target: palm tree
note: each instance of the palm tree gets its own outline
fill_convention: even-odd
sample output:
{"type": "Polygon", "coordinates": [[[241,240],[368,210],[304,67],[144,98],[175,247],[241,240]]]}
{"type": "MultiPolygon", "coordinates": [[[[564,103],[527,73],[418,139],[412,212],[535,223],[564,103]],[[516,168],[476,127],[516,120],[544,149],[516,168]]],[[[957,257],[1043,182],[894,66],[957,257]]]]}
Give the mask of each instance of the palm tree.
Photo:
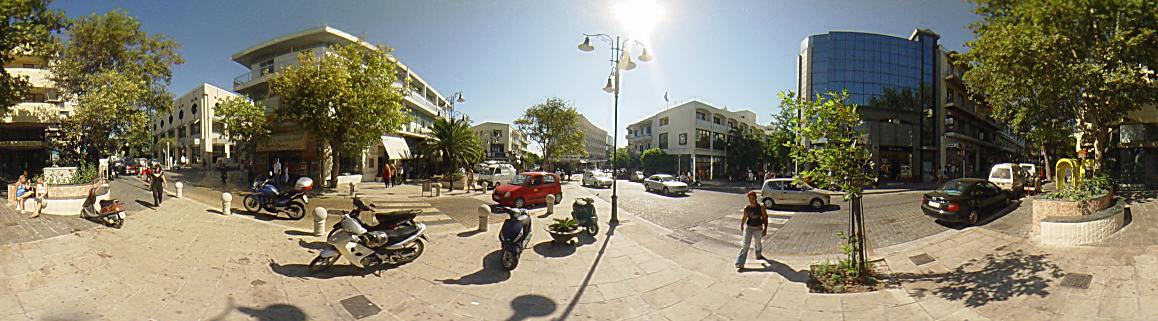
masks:
{"type": "Polygon", "coordinates": [[[478,138],[471,129],[469,120],[464,118],[447,120],[439,118],[431,126],[432,135],[431,139],[425,140],[421,151],[429,157],[441,153],[441,168],[447,170],[447,174],[452,176],[455,169],[462,166],[480,162],[484,156],[483,148],[478,138]]]}

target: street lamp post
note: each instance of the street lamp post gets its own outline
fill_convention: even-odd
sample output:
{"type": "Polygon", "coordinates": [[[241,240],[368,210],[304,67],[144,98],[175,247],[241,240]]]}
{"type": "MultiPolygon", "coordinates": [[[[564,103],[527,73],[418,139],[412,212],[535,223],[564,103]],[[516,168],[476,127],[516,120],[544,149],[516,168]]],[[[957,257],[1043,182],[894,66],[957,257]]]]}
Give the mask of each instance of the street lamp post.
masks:
{"type": "MultiPolygon", "coordinates": [[[[585,39],[578,47],[581,51],[588,52],[593,51],[594,47],[591,43],[590,37],[596,37],[611,45],[612,60],[610,60],[613,64],[612,71],[603,90],[614,95],[613,140],[613,150],[617,150],[618,132],[618,101],[621,87],[620,76],[622,71],[635,69],[636,65],[630,58],[630,49],[636,46],[640,47],[642,52],[638,59],[645,62],[652,60],[654,57],[650,55],[646,46],[641,42],[617,36],[613,37],[606,34],[584,34],[585,39]]],[[[618,198],[617,191],[617,179],[613,176],[611,203],[611,217],[608,224],[619,224],[617,202],[618,198]]],[[[612,154],[612,164],[615,164],[616,155],[612,154]]]]}
{"type": "MultiPolygon", "coordinates": [[[[449,98],[448,96],[448,101],[450,105],[450,110],[448,114],[448,119],[454,118],[455,108],[455,103],[464,103],[465,101],[461,91],[453,93],[449,98]]],[[[465,118],[465,115],[462,116],[465,118]]]]}

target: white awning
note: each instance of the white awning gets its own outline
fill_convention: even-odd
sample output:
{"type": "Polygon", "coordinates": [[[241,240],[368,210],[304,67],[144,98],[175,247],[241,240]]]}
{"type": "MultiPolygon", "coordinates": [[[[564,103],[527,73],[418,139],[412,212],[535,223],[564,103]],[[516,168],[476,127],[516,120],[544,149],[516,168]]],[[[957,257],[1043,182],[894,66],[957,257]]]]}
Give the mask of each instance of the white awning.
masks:
{"type": "Polygon", "coordinates": [[[381,137],[384,149],[391,160],[404,159],[409,159],[413,158],[409,147],[403,138],[394,136],[385,135],[381,137]]]}

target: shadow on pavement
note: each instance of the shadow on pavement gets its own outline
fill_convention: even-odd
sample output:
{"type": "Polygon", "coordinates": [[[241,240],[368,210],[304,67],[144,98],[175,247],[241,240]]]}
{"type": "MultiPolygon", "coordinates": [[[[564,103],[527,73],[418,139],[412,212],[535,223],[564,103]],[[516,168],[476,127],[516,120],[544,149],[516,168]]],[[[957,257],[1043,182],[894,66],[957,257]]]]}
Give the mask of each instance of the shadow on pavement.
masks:
{"type": "Polygon", "coordinates": [[[565,257],[575,253],[576,251],[576,245],[566,244],[560,244],[552,240],[541,242],[533,246],[534,252],[544,257],[555,258],[565,257]]]}
{"type": "Polygon", "coordinates": [[[313,233],[304,231],[294,230],[286,230],[284,233],[288,235],[295,236],[313,236],[313,233]]]}
{"type": "Polygon", "coordinates": [[[522,295],[512,300],[510,304],[515,313],[506,320],[509,321],[516,321],[523,320],[534,317],[541,317],[549,315],[557,309],[557,304],[552,300],[540,295],[522,295]]]}
{"type": "Polygon", "coordinates": [[[482,258],[482,267],[480,270],[470,274],[462,276],[456,279],[446,279],[436,280],[444,284],[467,285],[478,285],[499,283],[510,279],[511,273],[501,266],[500,258],[502,253],[502,249],[491,252],[482,258]]]}
{"type": "Polygon", "coordinates": [[[912,296],[919,299],[930,293],[951,301],[961,301],[966,307],[975,308],[994,302],[1006,301],[1019,296],[1033,296],[1044,297],[1050,294],[1049,286],[1065,274],[1058,265],[1047,260],[1048,254],[1026,254],[1022,249],[1013,252],[987,255],[983,258],[971,260],[949,272],[925,274],[902,273],[895,275],[898,281],[911,284],[909,288],[912,296]]]}
{"type": "Polygon", "coordinates": [[[153,203],[146,201],[138,199],[134,201],[136,202],[136,203],[146,208],[150,208],[150,209],[154,208],[153,203]]]}
{"type": "Polygon", "coordinates": [[[805,270],[795,270],[784,264],[768,258],[764,258],[763,261],[763,268],[755,269],[747,268],[740,270],[741,273],[746,272],[774,272],[782,276],[789,281],[807,284],[809,280],[810,276],[809,272],[805,270]]]}
{"type": "Polygon", "coordinates": [[[618,224],[611,224],[607,230],[603,243],[582,283],[578,288],[575,294],[557,320],[558,321],[565,321],[570,315],[580,301],[580,299],[586,290],[595,272],[605,253],[610,240],[614,234],[618,224]]]}
{"type": "MultiPolygon", "coordinates": [[[[1025,200],[1011,200],[1009,205],[997,211],[984,216],[973,226],[985,226],[1007,215],[1020,208],[1024,201],[1025,200]]],[[[968,224],[956,224],[947,222],[935,221],[940,225],[957,230],[961,230],[970,227],[968,224]]]]}
{"type": "Polygon", "coordinates": [[[304,311],[294,305],[282,304],[275,304],[269,305],[263,308],[255,308],[240,306],[236,306],[231,296],[228,306],[220,314],[209,319],[215,321],[222,320],[226,320],[231,311],[235,309],[240,312],[259,321],[303,321],[308,319],[304,311]]]}
{"type": "Polygon", "coordinates": [[[329,244],[325,242],[306,242],[305,240],[299,239],[298,241],[298,245],[303,248],[315,250],[323,250],[329,247],[329,244]]]}
{"type": "Polygon", "coordinates": [[[387,265],[381,265],[374,267],[362,269],[354,266],[345,261],[343,257],[338,259],[340,260],[328,269],[311,275],[308,271],[308,264],[289,264],[283,265],[278,263],[271,259],[269,265],[271,271],[278,274],[289,277],[300,278],[331,279],[331,278],[347,276],[364,276],[374,274],[392,269],[395,266],[387,265]]]}

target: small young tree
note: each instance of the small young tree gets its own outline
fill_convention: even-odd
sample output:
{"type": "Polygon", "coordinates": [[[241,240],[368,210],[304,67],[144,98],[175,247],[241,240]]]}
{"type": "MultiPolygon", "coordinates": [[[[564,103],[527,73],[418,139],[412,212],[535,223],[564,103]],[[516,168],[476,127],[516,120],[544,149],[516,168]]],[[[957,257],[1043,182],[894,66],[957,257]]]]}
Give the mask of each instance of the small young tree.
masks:
{"type": "Polygon", "coordinates": [[[535,142],[542,147],[543,154],[542,159],[544,168],[550,168],[546,165],[557,160],[562,155],[573,155],[588,156],[584,144],[584,134],[580,129],[580,116],[573,106],[556,97],[550,97],[544,102],[531,106],[525,111],[523,116],[515,121],[517,127],[529,141],[535,142]]]}
{"type": "Polygon", "coordinates": [[[225,126],[222,131],[223,135],[247,153],[248,157],[252,157],[256,152],[256,147],[258,143],[265,141],[269,138],[271,131],[263,105],[255,104],[245,97],[235,96],[221,101],[214,109],[215,116],[221,117],[221,124],[225,126]]]}
{"type": "Polygon", "coordinates": [[[849,259],[856,267],[862,277],[867,273],[863,214],[861,199],[864,187],[873,181],[865,170],[872,167],[871,154],[863,140],[864,134],[857,129],[862,123],[861,117],[857,110],[857,106],[845,103],[848,97],[847,92],[835,93],[831,92],[816,96],[812,99],[804,99],[791,92],[778,94],[781,100],[781,107],[799,113],[800,119],[796,122],[795,131],[801,138],[811,142],[811,147],[800,144],[792,145],[791,156],[801,163],[801,170],[796,177],[797,183],[804,183],[821,188],[838,190],[844,192],[843,198],[850,203],[849,218],[848,245],[852,247],[849,259]]]}

